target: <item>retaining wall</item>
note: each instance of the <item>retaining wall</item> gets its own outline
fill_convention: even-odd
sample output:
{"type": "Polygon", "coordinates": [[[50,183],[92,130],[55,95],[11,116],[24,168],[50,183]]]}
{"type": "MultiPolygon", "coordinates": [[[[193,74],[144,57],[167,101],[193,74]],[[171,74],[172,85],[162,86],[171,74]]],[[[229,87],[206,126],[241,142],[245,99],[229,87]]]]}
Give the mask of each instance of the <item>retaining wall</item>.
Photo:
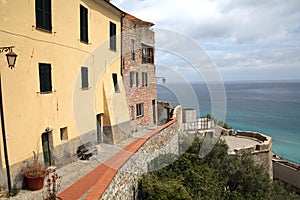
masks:
{"type": "Polygon", "coordinates": [[[280,160],[274,160],[272,161],[273,165],[273,169],[274,179],[278,179],[291,185],[295,188],[298,193],[300,193],[300,166],[296,166],[296,165],[293,166],[291,165],[287,162],[280,160]]]}
{"type": "Polygon", "coordinates": [[[151,136],[139,149],[136,153],[131,156],[124,165],[120,168],[112,181],[105,191],[102,195],[101,199],[105,200],[113,197],[114,200],[119,199],[135,199],[137,192],[138,181],[141,176],[148,171],[148,163],[152,160],[160,155],[168,153],[179,154],[178,141],[178,134],[179,123],[175,120],[170,124],[151,136]]]}

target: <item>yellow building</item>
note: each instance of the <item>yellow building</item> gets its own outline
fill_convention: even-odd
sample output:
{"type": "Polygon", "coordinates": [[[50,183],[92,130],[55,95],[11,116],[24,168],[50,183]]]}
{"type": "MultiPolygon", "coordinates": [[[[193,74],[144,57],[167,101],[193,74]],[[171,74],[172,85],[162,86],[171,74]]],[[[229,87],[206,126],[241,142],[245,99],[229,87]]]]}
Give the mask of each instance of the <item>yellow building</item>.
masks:
{"type": "MultiPolygon", "coordinates": [[[[18,55],[15,68],[11,69],[7,67],[7,62],[4,53],[0,54],[0,71],[2,79],[2,86],[3,106],[7,147],[12,179],[14,183],[18,182],[17,176],[25,162],[33,156],[32,151],[39,151],[42,159],[46,165],[55,165],[60,166],[76,159],[76,150],[79,145],[88,142],[97,143],[102,142],[117,143],[128,136],[129,117],[124,88],[121,75],[121,21],[123,12],[105,0],[74,0],[62,1],[40,0],[5,0],[0,2],[0,46],[15,46],[13,51],[18,55]]],[[[0,185],[5,183],[1,177],[5,177],[5,167],[2,138],[1,137],[0,185]]]]}

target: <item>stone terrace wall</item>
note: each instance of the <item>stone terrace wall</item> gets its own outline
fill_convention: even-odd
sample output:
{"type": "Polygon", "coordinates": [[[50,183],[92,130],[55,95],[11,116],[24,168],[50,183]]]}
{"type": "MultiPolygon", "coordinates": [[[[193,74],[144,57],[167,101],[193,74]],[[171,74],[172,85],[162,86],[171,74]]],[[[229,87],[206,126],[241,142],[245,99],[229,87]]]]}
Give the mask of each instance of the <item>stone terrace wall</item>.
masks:
{"type": "Polygon", "coordinates": [[[148,163],[152,160],[160,155],[168,153],[179,154],[178,141],[178,134],[179,123],[180,122],[176,121],[153,136],[147,141],[144,144],[119,170],[102,196],[101,199],[105,200],[113,198],[114,199],[135,199],[137,193],[137,189],[138,181],[142,174],[146,173],[148,170],[148,163]]]}
{"type": "Polygon", "coordinates": [[[235,136],[238,137],[243,137],[256,140],[260,142],[260,143],[255,146],[244,149],[235,149],[235,153],[237,154],[240,152],[245,151],[249,151],[252,153],[255,163],[262,165],[265,168],[271,179],[273,178],[272,156],[272,138],[263,134],[257,132],[245,131],[241,131],[237,130],[235,136]]]}

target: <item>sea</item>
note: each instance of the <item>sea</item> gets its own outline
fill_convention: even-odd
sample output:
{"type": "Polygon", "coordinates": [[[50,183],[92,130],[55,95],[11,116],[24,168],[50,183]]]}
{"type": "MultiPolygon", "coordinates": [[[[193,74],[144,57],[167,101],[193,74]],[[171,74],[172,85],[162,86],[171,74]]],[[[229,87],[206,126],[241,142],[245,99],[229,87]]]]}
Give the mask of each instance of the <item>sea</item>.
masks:
{"type": "MultiPolygon", "coordinates": [[[[225,121],[236,130],[256,131],[272,137],[273,141],[272,151],[282,158],[293,163],[300,164],[300,80],[295,81],[257,81],[227,82],[224,83],[224,91],[225,97],[221,101],[225,100],[226,110],[225,121]]],[[[198,110],[198,117],[204,116],[211,113],[212,97],[214,92],[219,92],[212,89],[208,90],[207,84],[201,83],[190,83],[188,88],[185,84],[175,83],[157,85],[157,97],[159,101],[169,101],[173,106],[185,104],[182,108],[193,107],[186,104],[191,99],[195,98],[199,106],[194,108],[198,110]],[[185,91],[190,90],[192,91],[189,93],[185,91]]]]}

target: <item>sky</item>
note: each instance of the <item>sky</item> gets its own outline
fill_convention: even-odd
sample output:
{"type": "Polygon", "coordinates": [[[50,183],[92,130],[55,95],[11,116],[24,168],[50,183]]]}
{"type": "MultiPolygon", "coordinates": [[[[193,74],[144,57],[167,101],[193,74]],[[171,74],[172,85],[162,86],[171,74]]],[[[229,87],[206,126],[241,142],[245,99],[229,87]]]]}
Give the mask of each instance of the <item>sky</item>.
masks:
{"type": "MultiPolygon", "coordinates": [[[[220,76],[224,81],[247,80],[291,80],[300,79],[300,0],[179,0],[112,0],[112,3],[124,11],[129,13],[143,20],[155,23],[154,30],[160,35],[160,30],[167,30],[176,33],[179,38],[186,38],[192,42],[197,44],[204,52],[195,47],[196,55],[205,53],[216,67],[220,76]]],[[[158,64],[157,69],[157,75],[167,76],[165,70],[159,68],[159,63],[168,64],[174,69],[178,69],[178,73],[184,72],[186,76],[196,80],[193,63],[177,54],[168,54],[157,47],[156,54],[158,64]]],[[[168,34],[165,34],[165,40],[171,43],[179,49],[183,49],[180,40],[168,40],[168,34]]]]}

